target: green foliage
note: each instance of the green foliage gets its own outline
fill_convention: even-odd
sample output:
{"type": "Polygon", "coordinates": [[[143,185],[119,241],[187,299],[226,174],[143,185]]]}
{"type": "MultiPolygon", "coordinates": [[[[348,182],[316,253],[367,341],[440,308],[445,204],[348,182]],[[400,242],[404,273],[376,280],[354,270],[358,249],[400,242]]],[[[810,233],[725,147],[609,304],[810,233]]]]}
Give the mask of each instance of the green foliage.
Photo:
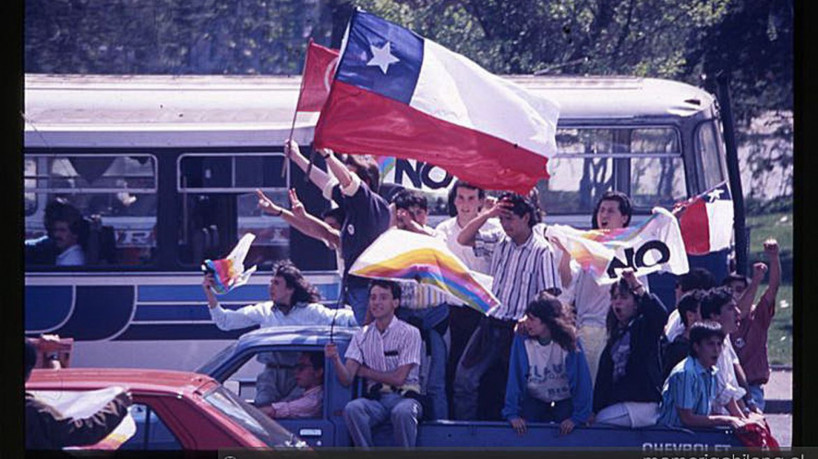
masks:
{"type": "Polygon", "coordinates": [[[793,22],[794,9],[792,0],[730,0],[727,13],[722,20],[709,26],[688,54],[689,67],[685,72],[691,75],[702,74],[714,75],[720,71],[726,72],[731,78],[734,117],[739,127],[747,127],[753,118],[769,109],[791,110],[793,105],[793,22]]]}
{"type": "Polygon", "coordinates": [[[358,6],[404,26],[474,60],[492,72],[502,74],[563,74],[634,75],[669,78],[700,84],[700,74],[713,75],[722,69],[731,75],[736,119],[743,126],[765,109],[792,109],[793,0],[599,0],[592,2],[578,0],[200,0],[27,0],[25,4],[25,71],[31,73],[192,74],[290,74],[300,72],[308,36],[320,43],[338,45],[352,6],[358,6]]]}
{"type": "Polygon", "coordinates": [[[195,2],[184,0],[155,0],[151,2],[134,0],[27,0],[25,19],[25,71],[31,73],[179,74],[276,74],[300,72],[307,38],[312,35],[318,42],[327,42],[330,34],[329,21],[322,19],[322,6],[318,3],[299,0],[202,0],[195,2]]]}
{"type": "Polygon", "coordinates": [[[411,0],[359,0],[356,5],[392,20],[471,58],[491,71],[498,73],[531,73],[545,70],[550,74],[627,74],[679,78],[684,69],[688,44],[723,18],[727,10],[728,0],[709,0],[680,5],[675,1],[602,0],[598,2],[525,0],[513,2],[498,0],[469,0],[434,2],[411,0]]]}

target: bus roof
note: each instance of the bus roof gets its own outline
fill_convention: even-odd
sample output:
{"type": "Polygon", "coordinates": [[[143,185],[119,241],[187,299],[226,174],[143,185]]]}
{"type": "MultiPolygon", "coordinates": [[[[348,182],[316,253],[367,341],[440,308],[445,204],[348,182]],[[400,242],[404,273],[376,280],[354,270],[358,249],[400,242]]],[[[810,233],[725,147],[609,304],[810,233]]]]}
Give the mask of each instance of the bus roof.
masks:
{"type": "MultiPolygon", "coordinates": [[[[138,75],[51,75],[29,74],[25,76],[25,143],[27,147],[76,146],[204,146],[281,145],[288,135],[300,85],[301,76],[246,76],[198,75],[194,76],[138,75]],[[205,135],[217,132],[218,136],[205,135]]],[[[624,77],[581,77],[507,76],[509,80],[516,82],[536,93],[556,100],[561,105],[560,120],[610,120],[636,118],[687,117],[710,108],[714,98],[705,91],[683,83],[659,79],[624,77]]],[[[303,113],[297,117],[295,139],[302,143],[310,143],[317,114],[303,113]]]]}

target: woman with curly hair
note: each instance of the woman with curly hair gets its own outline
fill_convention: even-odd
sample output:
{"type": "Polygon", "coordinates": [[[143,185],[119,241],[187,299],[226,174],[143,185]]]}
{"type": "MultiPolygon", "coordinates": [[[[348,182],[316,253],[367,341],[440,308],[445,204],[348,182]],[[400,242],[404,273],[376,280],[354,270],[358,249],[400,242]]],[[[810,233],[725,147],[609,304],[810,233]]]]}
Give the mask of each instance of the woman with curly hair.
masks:
{"type": "Polygon", "coordinates": [[[503,415],[518,433],[523,434],[526,430],[526,421],[560,422],[560,433],[564,435],[570,433],[576,425],[587,421],[591,413],[592,387],[588,365],[577,337],[577,332],[572,312],[559,300],[548,292],[542,292],[527,307],[523,324],[528,336],[516,335],[512,345],[505,402],[503,415]]]}

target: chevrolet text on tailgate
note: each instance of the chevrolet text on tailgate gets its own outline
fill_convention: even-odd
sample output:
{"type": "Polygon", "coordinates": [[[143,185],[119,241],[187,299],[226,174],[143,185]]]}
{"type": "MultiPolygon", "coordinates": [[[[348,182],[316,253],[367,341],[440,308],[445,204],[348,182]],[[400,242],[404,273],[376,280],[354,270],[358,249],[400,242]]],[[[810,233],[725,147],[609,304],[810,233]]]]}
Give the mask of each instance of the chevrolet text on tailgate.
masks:
{"type": "MultiPolygon", "coordinates": [[[[567,435],[559,436],[559,424],[529,423],[526,435],[518,435],[507,422],[478,421],[424,420],[419,424],[417,447],[485,447],[500,448],[530,447],[579,448],[600,447],[605,448],[622,447],[648,451],[715,451],[742,445],[728,428],[701,429],[672,429],[661,426],[633,429],[595,425],[589,427],[579,426],[567,435]]],[[[259,353],[272,354],[283,352],[324,352],[324,346],[332,340],[342,356],[357,328],[316,326],[289,326],[261,329],[245,334],[195,371],[208,374],[242,399],[253,401],[256,376],[264,365],[257,360],[259,353]]],[[[352,446],[342,414],[347,403],[363,395],[363,387],[360,378],[349,387],[342,386],[330,361],[325,362],[323,406],[320,417],[309,419],[278,419],[277,422],[315,447],[343,447],[352,446]]],[[[377,446],[393,446],[392,426],[388,423],[374,430],[374,441],[377,446]]]]}

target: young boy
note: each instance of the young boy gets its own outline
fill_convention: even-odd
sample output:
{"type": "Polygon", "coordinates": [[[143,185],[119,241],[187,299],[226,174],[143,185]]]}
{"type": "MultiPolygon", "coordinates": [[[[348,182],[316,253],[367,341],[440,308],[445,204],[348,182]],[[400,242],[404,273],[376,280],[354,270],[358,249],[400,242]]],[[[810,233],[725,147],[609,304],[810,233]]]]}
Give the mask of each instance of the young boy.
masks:
{"type": "Polygon", "coordinates": [[[663,399],[659,424],[676,427],[708,427],[729,425],[734,428],[739,428],[746,422],[738,417],[723,415],[714,415],[710,414],[716,396],[717,378],[716,364],[721,354],[726,337],[719,322],[697,322],[691,326],[689,331],[691,346],[690,355],[674,367],[664,385],[662,393],[663,399]]]}

